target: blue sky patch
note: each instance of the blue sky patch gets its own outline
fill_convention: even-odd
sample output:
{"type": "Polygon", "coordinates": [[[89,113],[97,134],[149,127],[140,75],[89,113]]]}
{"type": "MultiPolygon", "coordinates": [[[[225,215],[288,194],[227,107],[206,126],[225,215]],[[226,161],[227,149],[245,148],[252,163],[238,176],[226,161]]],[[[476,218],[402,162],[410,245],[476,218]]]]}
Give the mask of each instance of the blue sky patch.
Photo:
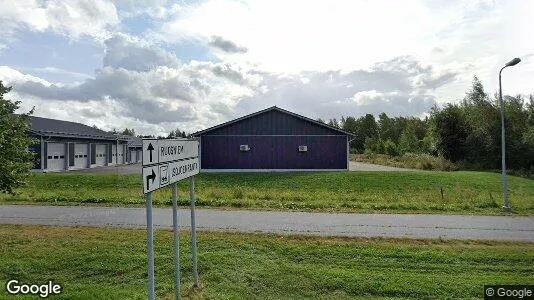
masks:
{"type": "Polygon", "coordinates": [[[40,77],[48,81],[70,82],[82,80],[81,76],[72,76],[73,74],[43,71],[47,68],[64,69],[69,72],[86,74],[92,76],[96,66],[101,66],[104,53],[104,47],[89,40],[82,39],[78,41],[72,41],[62,36],[49,33],[38,33],[26,31],[21,33],[17,36],[17,40],[8,45],[8,48],[3,51],[1,56],[3,63],[11,66],[14,68],[29,74],[40,77]]]}

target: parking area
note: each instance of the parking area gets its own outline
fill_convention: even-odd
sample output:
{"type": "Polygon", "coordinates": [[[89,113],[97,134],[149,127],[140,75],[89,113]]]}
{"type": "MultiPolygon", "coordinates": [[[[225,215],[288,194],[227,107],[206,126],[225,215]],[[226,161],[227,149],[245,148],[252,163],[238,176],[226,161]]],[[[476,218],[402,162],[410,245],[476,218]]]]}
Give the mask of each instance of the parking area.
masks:
{"type": "Polygon", "coordinates": [[[97,167],[89,169],[73,170],[72,170],[68,172],[81,173],[105,173],[128,174],[141,174],[141,164],[139,163],[137,164],[133,164],[113,166],[109,166],[97,167]]]}

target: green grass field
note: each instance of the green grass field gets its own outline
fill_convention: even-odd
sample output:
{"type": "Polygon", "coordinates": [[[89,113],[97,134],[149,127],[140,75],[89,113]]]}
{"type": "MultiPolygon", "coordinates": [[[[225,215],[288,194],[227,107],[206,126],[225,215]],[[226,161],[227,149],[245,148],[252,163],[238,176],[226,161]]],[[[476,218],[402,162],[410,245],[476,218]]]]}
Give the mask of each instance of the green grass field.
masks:
{"type": "MultiPolygon", "coordinates": [[[[502,206],[502,198],[499,174],[490,173],[461,171],[455,172],[329,172],[255,173],[221,173],[199,174],[196,179],[197,206],[258,209],[320,211],[381,212],[413,212],[483,214],[499,214],[502,206]]],[[[28,185],[15,196],[0,194],[0,201],[24,203],[29,202],[54,204],[91,203],[115,205],[144,205],[141,175],[57,173],[55,174],[36,174],[31,177],[28,185]]],[[[508,176],[511,203],[515,214],[534,214],[534,180],[508,176]]],[[[171,205],[171,188],[165,188],[154,192],[154,204],[160,206],[171,205]]],[[[188,205],[188,180],[180,182],[179,205],[188,205]]]]}
{"type": "MultiPolygon", "coordinates": [[[[376,298],[481,298],[484,284],[532,284],[534,269],[534,243],[524,243],[387,239],[296,237],[256,234],[213,233],[198,232],[200,290],[189,290],[192,284],[189,235],[183,231],[181,235],[182,296],[191,296],[197,299],[292,299],[313,298],[317,299],[376,298]]],[[[53,299],[146,299],[146,234],[145,230],[14,226],[0,226],[0,279],[4,287],[7,280],[14,279],[28,283],[42,283],[51,279],[63,285],[63,294],[53,299]]],[[[158,298],[173,299],[173,287],[172,232],[158,229],[155,236],[156,291],[158,298]]],[[[0,298],[9,299],[4,288],[0,298]]]]}

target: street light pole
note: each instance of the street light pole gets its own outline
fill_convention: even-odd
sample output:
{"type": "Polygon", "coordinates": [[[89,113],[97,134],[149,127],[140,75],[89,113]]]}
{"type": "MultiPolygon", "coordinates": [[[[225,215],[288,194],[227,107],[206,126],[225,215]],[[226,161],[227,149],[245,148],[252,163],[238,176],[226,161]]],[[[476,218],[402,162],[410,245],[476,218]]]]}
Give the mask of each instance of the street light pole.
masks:
{"type": "Polygon", "coordinates": [[[504,110],[504,106],[502,97],[502,93],[501,74],[504,69],[509,66],[513,66],[520,62],[520,58],[515,58],[509,62],[500,70],[499,75],[499,96],[501,115],[501,142],[502,164],[502,170],[501,177],[503,194],[503,198],[504,204],[502,208],[504,212],[509,212],[511,209],[509,201],[508,194],[506,176],[506,162],[505,157],[506,159],[505,144],[505,131],[504,110]]]}

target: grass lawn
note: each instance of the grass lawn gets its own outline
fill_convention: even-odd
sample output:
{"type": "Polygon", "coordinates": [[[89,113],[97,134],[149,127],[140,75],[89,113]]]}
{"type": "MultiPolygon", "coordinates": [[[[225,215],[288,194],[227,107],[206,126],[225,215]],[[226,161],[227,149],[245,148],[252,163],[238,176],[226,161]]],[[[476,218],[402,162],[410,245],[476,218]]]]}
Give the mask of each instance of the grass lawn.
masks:
{"type": "MultiPolygon", "coordinates": [[[[197,205],[205,207],[220,207],[258,209],[319,211],[382,212],[414,212],[480,214],[499,214],[501,210],[502,198],[499,174],[467,171],[447,172],[429,171],[425,172],[306,172],[276,173],[205,173],[197,175],[196,184],[197,205]]],[[[115,205],[144,205],[141,175],[60,173],[50,174],[33,174],[27,186],[21,189],[16,197],[0,193],[0,202],[64,204],[81,203],[93,203],[115,205]]],[[[514,212],[520,214],[534,214],[534,180],[508,176],[510,199],[514,212]]],[[[171,205],[171,192],[169,187],[154,192],[154,204],[160,206],[171,205]]],[[[180,205],[188,205],[188,180],[180,182],[180,205]]]]}
{"type": "MultiPolygon", "coordinates": [[[[363,297],[368,298],[481,298],[484,284],[532,284],[534,271],[534,244],[526,243],[423,240],[305,237],[256,234],[216,233],[198,232],[199,268],[202,289],[193,291],[189,289],[192,285],[189,234],[181,232],[181,245],[182,297],[189,295],[197,299],[296,299],[308,298],[338,299],[363,297]]],[[[44,283],[51,279],[63,285],[63,293],[57,299],[146,299],[146,232],[142,230],[25,226],[0,226],[0,279],[4,287],[7,280],[14,279],[27,283],[44,283]]],[[[172,231],[156,230],[155,240],[156,264],[156,292],[158,298],[173,299],[172,231]]],[[[7,299],[5,287],[0,297],[7,299]]]]}

